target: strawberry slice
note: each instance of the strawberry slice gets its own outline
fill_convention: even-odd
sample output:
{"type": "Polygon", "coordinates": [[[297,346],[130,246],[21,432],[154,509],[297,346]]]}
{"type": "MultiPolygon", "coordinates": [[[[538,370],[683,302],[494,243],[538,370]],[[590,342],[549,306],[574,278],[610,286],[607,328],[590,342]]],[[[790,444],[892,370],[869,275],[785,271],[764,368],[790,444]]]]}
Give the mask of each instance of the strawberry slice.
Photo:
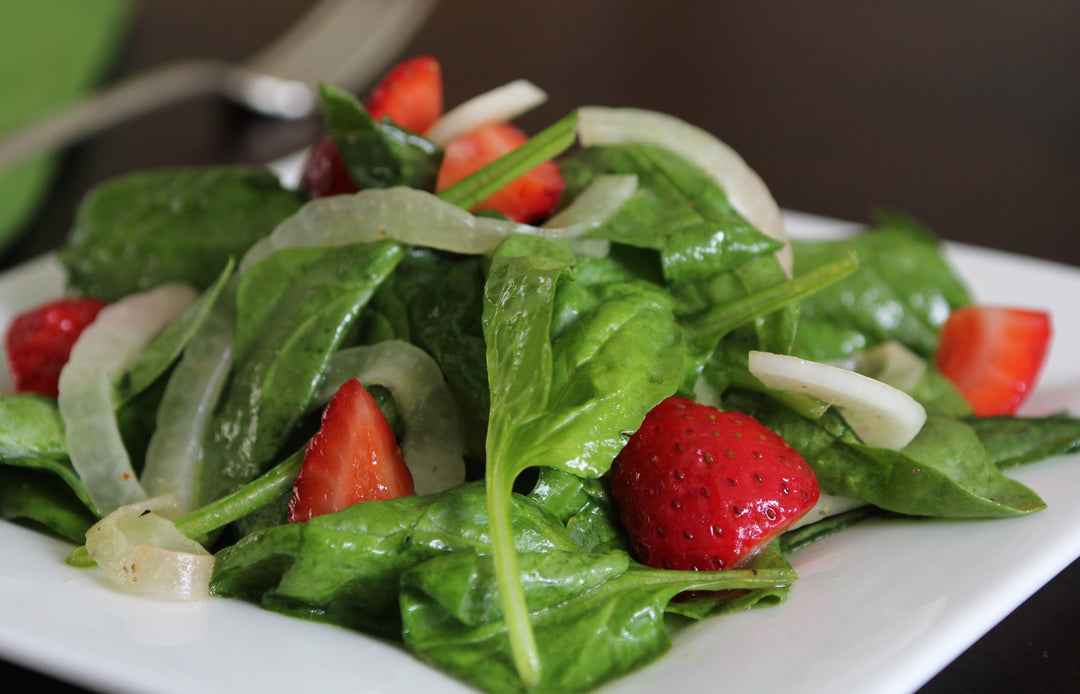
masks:
{"type": "Polygon", "coordinates": [[[99,312],[107,304],[90,298],[73,298],[49,302],[17,316],[7,330],[4,344],[10,371],[16,392],[32,392],[51,397],[57,397],[60,371],[67,362],[73,345],[84,329],[93,322],[99,312]]]}
{"type": "Polygon", "coordinates": [[[440,64],[431,56],[420,56],[403,61],[391,69],[376,86],[363,105],[375,120],[387,118],[399,127],[418,133],[424,133],[443,113],[443,89],[440,64]]]}
{"type": "Polygon", "coordinates": [[[938,367],[957,387],[971,405],[976,416],[1012,415],[1028,396],[1038,377],[1047,352],[1052,332],[1050,315],[1043,311],[1004,307],[970,306],[953,311],[943,327],[935,359],[938,367]]]}
{"type": "Polygon", "coordinates": [[[302,174],[301,185],[307,192],[310,199],[357,192],[358,188],[351,178],[347,168],[336,145],[330,136],[326,136],[313,146],[305,162],[302,174]]]}
{"type": "Polygon", "coordinates": [[[685,570],[716,570],[732,568],[784,531],[813,507],[820,495],[817,479],[805,460],[785,440],[750,416],[736,412],[727,412],[672,396],[653,408],[613,462],[610,473],[612,494],[619,507],[622,522],[641,561],[655,568],[685,570]]]}
{"type": "MultiPolygon", "coordinates": [[[[472,173],[525,143],[528,138],[519,128],[507,123],[497,123],[478,128],[448,143],[436,182],[436,192],[448,188],[472,173]]],[[[520,177],[474,208],[495,210],[520,223],[534,223],[551,215],[566,184],[556,162],[549,160],[520,177]]]]}
{"type": "Polygon", "coordinates": [[[392,429],[371,395],[355,378],[342,385],[323,410],[321,428],[308,443],[299,474],[294,483],[288,507],[289,522],[305,521],[315,516],[336,511],[360,501],[383,500],[415,494],[412,477],[401,455],[392,429]]]}

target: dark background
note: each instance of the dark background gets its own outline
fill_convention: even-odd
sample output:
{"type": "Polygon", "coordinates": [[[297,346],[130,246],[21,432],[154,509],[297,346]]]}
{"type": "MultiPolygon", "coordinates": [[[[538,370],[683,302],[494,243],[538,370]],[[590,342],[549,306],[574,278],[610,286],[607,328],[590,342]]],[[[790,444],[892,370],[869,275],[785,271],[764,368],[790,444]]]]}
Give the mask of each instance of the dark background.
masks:
{"type": "MultiPolygon", "coordinates": [[[[533,132],[582,104],[637,106],[670,112],[717,134],[741,153],[769,185],[781,207],[865,222],[882,206],[910,213],[947,239],[1080,265],[1080,2],[1073,0],[1008,1],[858,0],[756,2],[572,0],[531,1],[443,0],[405,54],[430,53],[442,62],[448,106],[517,77],[528,78],[549,92],[549,103],[520,121],[533,132]]],[[[309,142],[319,131],[318,121],[286,123],[263,120],[208,98],[166,109],[91,139],[65,154],[63,172],[26,238],[0,259],[0,269],[54,248],[67,233],[78,198],[94,183],[127,171],[154,166],[269,161],[309,142]]],[[[1080,564],[1074,564],[924,688],[926,692],[1080,692],[1080,564]]],[[[243,60],[299,16],[310,3],[297,0],[186,0],[144,0],[111,78],[168,60],[194,56],[243,60]]],[[[73,691],[5,664],[0,670],[4,682],[24,678],[31,691],[73,691]]]]}

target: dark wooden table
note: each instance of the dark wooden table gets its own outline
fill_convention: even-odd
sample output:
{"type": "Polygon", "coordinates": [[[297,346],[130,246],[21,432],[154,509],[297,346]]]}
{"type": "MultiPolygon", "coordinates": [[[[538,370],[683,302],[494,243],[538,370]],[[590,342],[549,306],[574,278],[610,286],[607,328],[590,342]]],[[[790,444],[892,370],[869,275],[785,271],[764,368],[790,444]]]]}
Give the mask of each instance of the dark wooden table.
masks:
{"type": "MultiPolygon", "coordinates": [[[[668,111],[712,131],[737,149],[765,180],[783,207],[858,221],[869,221],[877,208],[895,208],[917,217],[944,237],[1080,266],[1080,5],[1073,0],[913,2],[907,0],[739,3],[702,0],[663,3],[625,0],[551,0],[518,4],[488,0],[444,0],[405,53],[437,55],[443,66],[448,105],[519,76],[547,89],[551,100],[521,122],[533,131],[582,104],[629,105],[668,111]]],[[[199,100],[167,109],[91,139],[65,154],[63,171],[26,238],[0,258],[0,270],[56,247],[68,231],[76,202],[93,184],[127,171],[156,166],[269,161],[309,142],[319,129],[318,121],[270,122],[212,100],[199,100]]],[[[919,691],[925,694],[1080,691],[1080,563],[1073,564],[919,691]]],[[[170,59],[199,55],[240,61],[304,12],[304,0],[264,0],[257,5],[239,0],[144,0],[112,78],[170,59]]],[[[0,675],[8,690],[72,692],[81,690],[3,662],[0,675]]]]}

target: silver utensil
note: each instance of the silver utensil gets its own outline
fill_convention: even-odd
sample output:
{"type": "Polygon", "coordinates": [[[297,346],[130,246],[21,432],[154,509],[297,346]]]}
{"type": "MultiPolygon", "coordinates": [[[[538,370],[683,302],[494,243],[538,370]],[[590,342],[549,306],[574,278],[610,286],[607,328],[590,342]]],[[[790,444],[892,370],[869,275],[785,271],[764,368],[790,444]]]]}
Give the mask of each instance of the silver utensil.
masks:
{"type": "Polygon", "coordinates": [[[276,41],[240,66],[213,60],[188,60],[167,64],[132,77],[83,100],[52,113],[0,141],[0,171],[32,155],[57,148],[151,110],[195,96],[219,95],[265,116],[297,119],[311,114],[317,105],[316,84],[321,81],[355,92],[379,76],[426,19],[436,0],[323,0],[276,41]]]}

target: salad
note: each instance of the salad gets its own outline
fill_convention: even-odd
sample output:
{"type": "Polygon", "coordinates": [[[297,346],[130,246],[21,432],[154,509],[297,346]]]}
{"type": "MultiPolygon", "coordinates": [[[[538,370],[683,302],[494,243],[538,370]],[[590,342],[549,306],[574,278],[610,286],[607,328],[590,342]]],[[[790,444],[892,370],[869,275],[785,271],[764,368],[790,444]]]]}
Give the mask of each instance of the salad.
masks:
{"type": "Polygon", "coordinates": [[[641,667],[669,649],[666,619],[698,620],[783,601],[796,576],[787,555],[869,517],[1005,518],[1040,511],[1043,500],[1001,469],[1080,448],[1080,422],[1065,414],[1033,419],[1012,414],[1035,383],[1050,334],[1049,316],[1035,309],[976,305],[930,233],[903,215],[884,215],[874,229],[846,241],[791,241],[765,184],[724,144],[671,116],[626,109],[582,108],[531,138],[508,123],[544,98],[535,86],[518,81],[443,113],[439,65],[425,57],[395,67],[364,103],[329,86],[321,90],[329,137],[313,148],[299,189],[286,188],[267,172],[236,168],[147,172],[109,182],[87,197],[62,256],[71,295],[21,316],[7,330],[5,348],[20,393],[2,398],[0,514],[44,526],[78,545],[69,562],[100,567],[125,589],[166,598],[237,597],[289,615],[337,624],[400,642],[423,660],[487,691],[586,691],[641,667]]]}

